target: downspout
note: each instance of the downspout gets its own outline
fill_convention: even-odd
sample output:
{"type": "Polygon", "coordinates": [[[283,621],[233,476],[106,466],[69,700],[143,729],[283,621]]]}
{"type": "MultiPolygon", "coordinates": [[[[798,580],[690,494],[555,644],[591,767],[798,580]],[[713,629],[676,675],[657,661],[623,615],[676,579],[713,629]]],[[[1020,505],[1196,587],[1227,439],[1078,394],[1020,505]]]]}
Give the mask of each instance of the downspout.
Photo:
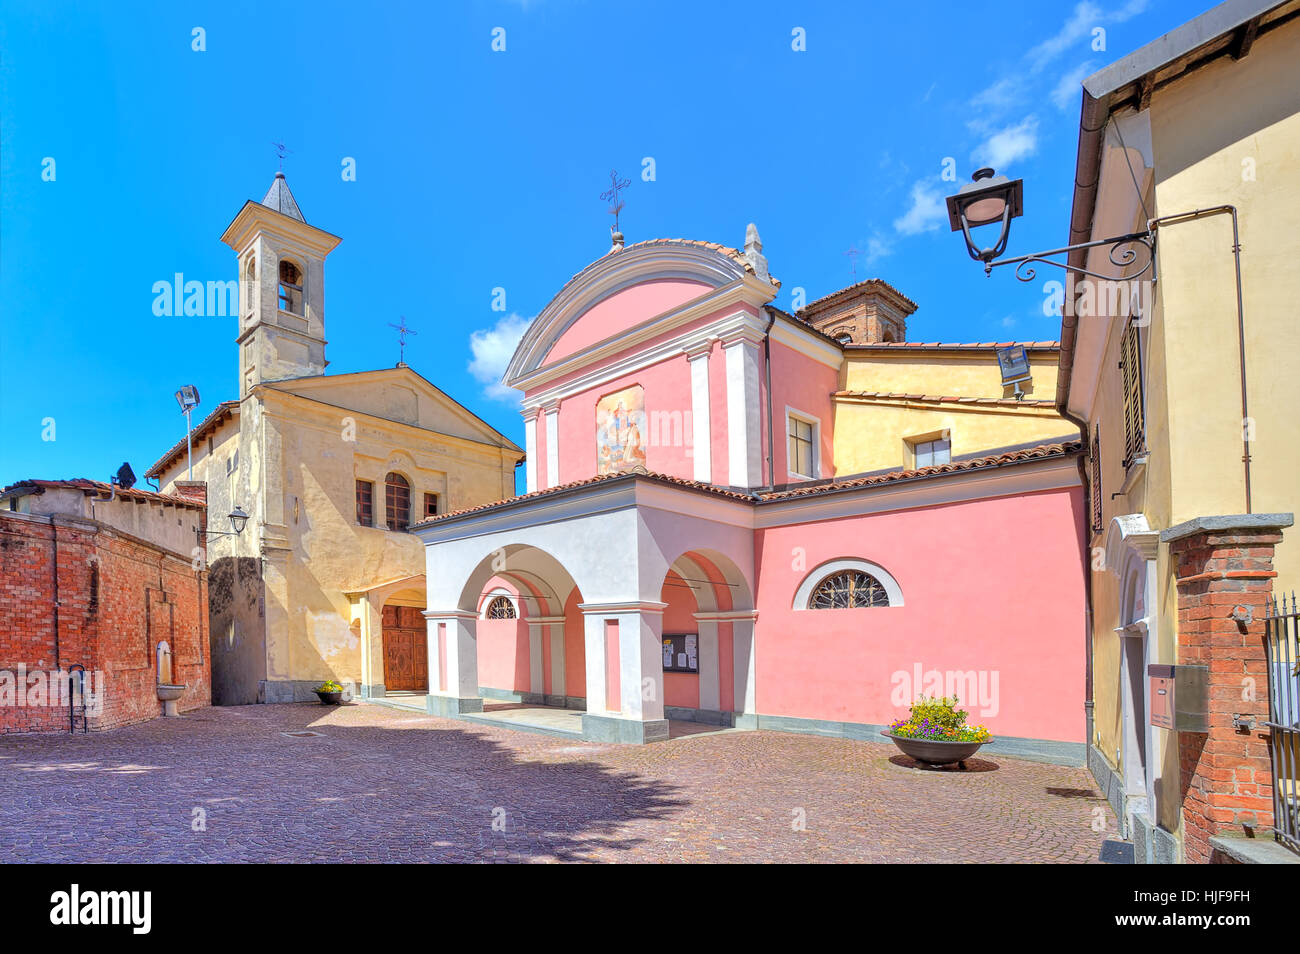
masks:
{"type": "Polygon", "coordinates": [[[50,514],[49,518],[52,534],[52,549],[53,553],[52,568],[53,596],[53,634],[55,667],[56,671],[61,670],[60,639],[60,621],[59,616],[60,598],[58,568],[57,528],[54,514],[50,514]]]}
{"type": "Polygon", "coordinates": [[[769,486],[775,486],[772,404],[772,395],[770,361],[770,332],[776,320],[776,313],[768,307],[769,320],[764,333],[764,360],[767,424],[767,470],[770,481],[769,486]]]}

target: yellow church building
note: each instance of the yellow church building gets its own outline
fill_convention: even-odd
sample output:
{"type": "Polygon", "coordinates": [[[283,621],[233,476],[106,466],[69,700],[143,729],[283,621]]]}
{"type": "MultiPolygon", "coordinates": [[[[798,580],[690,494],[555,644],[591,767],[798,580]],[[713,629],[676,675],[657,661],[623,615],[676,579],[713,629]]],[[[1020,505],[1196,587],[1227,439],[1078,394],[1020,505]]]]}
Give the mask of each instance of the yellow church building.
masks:
{"type": "Polygon", "coordinates": [[[225,514],[240,506],[250,516],[244,533],[208,537],[213,703],[225,705],[312,700],[312,687],[331,677],[356,694],[426,687],[424,548],[406,529],[424,518],[513,496],[515,468],[525,457],[522,449],[406,365],[334,376],[325,374],[324,261],[341,239],[306,222],[281,172],[261,202],[247,201],[221,238],[236,253],[241,287],[239,323],[239,399],[222,402],[185,439],[167,451],[146,473],[166,493],[191,493],[205,483],[210,514],[225,514]]]}

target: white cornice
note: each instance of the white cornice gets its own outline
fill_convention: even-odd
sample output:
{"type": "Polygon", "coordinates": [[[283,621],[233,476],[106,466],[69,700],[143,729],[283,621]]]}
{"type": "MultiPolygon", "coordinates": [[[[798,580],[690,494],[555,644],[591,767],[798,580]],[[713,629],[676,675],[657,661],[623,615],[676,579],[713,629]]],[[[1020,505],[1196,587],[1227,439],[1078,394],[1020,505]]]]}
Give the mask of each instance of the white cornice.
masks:
{"type": "MultiPolygon", "coordinates": [[[[739,333],[757,334],[761,341],[763,320],[743,309],[720,317],[705,325],[695,327],[638,352],[631,352],[629,338],[616,339],[607,350],[608,354],[627,352],[623,357],[586,374],[534,394],[523,403],[525,411],[544,406],[549,402],[594,388],[663,361],[681,356],[683,352],[716,339],[725,339],[739,333]]],[[[639,336],[643,339],[662,334],[666,327],[656,323],[650,334],[639,336]]],[[[607,355],[602,354],[583,361],[577,368],[607,355]]],[[[714,309],[716,302],[710,302],[704,313],[714,309]]],[[[692,315],[687,322],[699,316],[692,315]]],[[[546,379],[554,377],[548,373],[546,379]]]]}
{"type": "Polygon", "coordinates": [[[602,358],[610,346],[625,347],[715,309],[744,300],[755,308],[775,298],[776,288],[754,276],[727,254],[702,246],[689,244],[656,244],[626,249],[604,256],[567,283],[535,319],[518,346],[504,377],[510,387],[525,390],[602,358]],[[621,333],[543,369],[542,362],[566,330],[593,306],[622,290],[643,283],[663,280],[693,281],[709,286],[709,290],[683,307],[642,322],[637,328],[621,333]]]}

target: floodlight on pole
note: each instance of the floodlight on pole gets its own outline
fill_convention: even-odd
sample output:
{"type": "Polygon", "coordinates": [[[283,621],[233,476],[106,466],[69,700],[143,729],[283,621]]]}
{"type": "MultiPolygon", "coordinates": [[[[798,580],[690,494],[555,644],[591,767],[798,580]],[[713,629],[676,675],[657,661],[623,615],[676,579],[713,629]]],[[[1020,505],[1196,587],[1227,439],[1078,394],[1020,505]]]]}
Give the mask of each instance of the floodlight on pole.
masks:
{"type": "Polygon", "coordinates": [[[184,385],[175,393],[175,397],[182,411],[186,415],[187,430],[188,480],[193,481],[192,440],[192,426],[191,411],[200,404],[199,392],[196,386],[190,385],[184,385]]]}

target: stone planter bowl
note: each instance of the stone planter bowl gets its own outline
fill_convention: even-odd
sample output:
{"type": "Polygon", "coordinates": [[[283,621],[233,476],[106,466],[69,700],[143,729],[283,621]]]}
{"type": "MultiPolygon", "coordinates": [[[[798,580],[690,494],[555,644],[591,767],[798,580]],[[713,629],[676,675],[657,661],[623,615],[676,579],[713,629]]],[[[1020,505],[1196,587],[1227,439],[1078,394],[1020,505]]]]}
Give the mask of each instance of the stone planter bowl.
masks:
{"type": "Polygon", "coordinates": [[[903,753],[919,762],[931,765],[943,765],[958,763],[964,767],[964,761],[975,754],[987,742],[971,742],[928,740],[900,737],[886,730],[881,733],[890,738],[903,753]]]}
{"type": "Polygon", "coordinates": [[[315,691],[322,705],[337,705],[341,703],[342,691],[334,692],[327,692],[315,691]]]}

